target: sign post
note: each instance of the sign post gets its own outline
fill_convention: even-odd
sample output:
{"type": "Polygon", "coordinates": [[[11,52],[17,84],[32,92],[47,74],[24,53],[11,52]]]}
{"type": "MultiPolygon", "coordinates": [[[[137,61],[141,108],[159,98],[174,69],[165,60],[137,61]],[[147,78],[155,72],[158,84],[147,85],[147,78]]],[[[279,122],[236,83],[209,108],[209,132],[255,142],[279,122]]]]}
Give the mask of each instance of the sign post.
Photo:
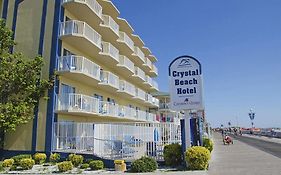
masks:
{"type": "Polygon", "coordinates": [[[186,148],[190,146],[190,110],[204,110],[202,95],[202,74],[201,65],[199,61],[193,57],[189,56],[180,56],[175,59],[170,63],[169,68],[169,85],[171,100],[170,109],[178,111],[185,111],[185,118],[181,122],[182,134],[183,135],[182,139],[183,150],[186,151],[186,148]]]}

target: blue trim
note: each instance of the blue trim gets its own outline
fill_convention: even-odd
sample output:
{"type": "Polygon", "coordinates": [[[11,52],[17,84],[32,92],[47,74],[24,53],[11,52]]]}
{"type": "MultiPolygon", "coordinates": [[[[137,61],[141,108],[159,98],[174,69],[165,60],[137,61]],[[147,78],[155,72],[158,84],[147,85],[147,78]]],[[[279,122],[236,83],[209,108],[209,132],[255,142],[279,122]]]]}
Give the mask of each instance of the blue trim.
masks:
{"type": "Polygon", "coordinates": [[[201,63],[195,58],[191,56],[185,55],[184,56],[180,56],[176,58],[170,63],[169,68],[169,76],[171,76],[171,72],[170,68],[175,61],[182,58],[187,58],[192,59],[198,63],[199,65],[199,70],[200,74],[202,74],[201,65],[201,63]]]}
{"type": "MultiPolygon", "coordinates": [[[[61,5],[61,1],[59,0],[55,0],[55,6],[53,26],[52,42],[51,55],[50,59],[49,76],[51,79],[54,75],[54,71],[56,70],[57,66],[57,59],[60,54],[61,50],[61,42],[59,39],[59,26],[60,22],[63,18],[64,14],[64,10],[62,6],[61,5]]],[[[57,88],[58,88],[58,82],[56,78],[54,85],[54,87],[49,90],[48,93],[48,97],[49,97],[47,109],[46,126],[45,146],[45,150],[47,154],[51,152],[52,150],[53,136],[54,128],[55,112],[54,107],[55,109],[56,96],[55,96],[57,88]]]]}
{"type": "Polygon", "coordinates": [[[2,14],[2,18],[6,20],[7,19],[7,15],[8,9],[9,0],[4,0],[3,6],[2,9],[3,9],[2,14]]]}
{"type": "MultiPolygon", "coordinates": [[[[41,24],[40,35],[39,44],[38,53],[41,57],[43,54],[44,39],[45,33],[45,26],[46,22],[47,10],[48,0],[44,0],[43,5],[43,9],[41,19],[41,24]]],[[[38,102],[35,107],[34,110],[33,128],[32,133],[32,152],[34,152],[36,151],[37,139],[37,135],[38,121],[39,103],[40,102],[38,102]]]]}
{"type": "Polygon", "coordinates": [[[186,151],[186,143],[185,128],[185,119],[181,119],[180,122],[181,130],[181,134],[182,148],[182,152],[184,156],[186,154],[184,154],[186,151]]]}
{"type": "MultiPolygon", "coordinates": [[[[16,29],[17,19],[18,10],[19,4],[23,2],[25,0],[16,0],[14,6],[14,10],[13,19],[12,28],[13,34],[12,38],[14,41],[16,29]]],[[[14,49],[14,47],[11,47],[10,52],[12,53],[14,49]]]]}

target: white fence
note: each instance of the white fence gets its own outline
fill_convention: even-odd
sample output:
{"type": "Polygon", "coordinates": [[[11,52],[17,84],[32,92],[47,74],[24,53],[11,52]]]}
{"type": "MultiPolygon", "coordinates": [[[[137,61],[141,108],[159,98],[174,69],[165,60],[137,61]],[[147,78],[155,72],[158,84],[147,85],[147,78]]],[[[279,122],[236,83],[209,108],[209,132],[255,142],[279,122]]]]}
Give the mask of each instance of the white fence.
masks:
{"type": "Polygon", "coordinates": [[[181,143],[181,136],[180,125],[165,123],[86,123],[64,122],[59,122],[54,125],[55,127],[53,151],[62,152],[80,153],[87,154],[92,154],[101,158],[116,159],[121,158],[127,160],[133,160],[145,155],[153,157],[159,160],[163,160],[163,153],[164,145],[174,143],[181,143]]]}

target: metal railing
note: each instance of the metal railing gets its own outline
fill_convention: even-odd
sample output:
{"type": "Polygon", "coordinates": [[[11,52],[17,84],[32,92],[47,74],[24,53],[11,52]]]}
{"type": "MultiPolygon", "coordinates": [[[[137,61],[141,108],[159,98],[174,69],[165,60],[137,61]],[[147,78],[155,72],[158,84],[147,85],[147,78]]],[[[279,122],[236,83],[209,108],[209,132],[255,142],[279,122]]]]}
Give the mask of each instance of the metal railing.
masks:
{"type": "Polygon", "coordinates": [[[152,97],[152,104],[158,107],[159,107],[159,99],[158,99],[154,97],[152,97]]]}
{"type": "Polygon", "coordinates": [[[134,43],[132,39],[124,32],[121,32],[120,30],[119,35],[119,41],[126,43],[127,46],[133,51],[134,51],[134,43]]]}
{"type": "Polygon", "coordinates": [[[87,5],[95,14],[101,18],[102,16],[102,6],[95,0],[62,0],[62,4],[70,2],[74,2],[83,3],[87,5]]]}
{"type": "Polygon", "coordinates": [[[146,76],[146,83],[150,85],[151,87],[153,85],[153,81],[151,77],[147,75],[146,76]]]}
{"type": "Polygon", "coordinates": [[[134,54],[139,57],[142,61],[143,62],[145,62],[145,54],[141,51],[139,47],[135,46],[134,49],[134,54]]]}
{"type": "Polygon", "coordinates": [[[81,94],[67,93],[69,94],[61,94],[57,96],[57,110],[61,111],[76,112],[80,112],[91,113],[95,114],[99,113],[99,100],[93,97],[81,94]]]}
{"type": "Polygon", "coordinates": [[[100,66],[96,64],[88,59],[82,56],[70,55],[69,56],[65,56],[59,57],[58,62],[58,71],[61,72],[67,71],[81,73],[85,74],[97,80],[100,80],[100,66]]]}
{"type": "Polygon", "coordinates": [[[158,83],[157,82],[153,80],[152,83],[152,87],[158,90],[159,88],[158,83]]]}
{"type": "Polygon", "coordinates": [[[63,22],[60,24],[60,36],[69,35],[83,36],[84,37],[90,41],[92,43],[101,49],[101,35],[98,33],[91,27],[86,23],[81,21],[73,20],[69,21],[63,22]]]}
{"type": "Polygon", "coordinates": [[[112,45],[111,43],[107,42],[102,42],[102,50],[103,54],[104,54],[108,55],[114,59],[118,62],[119,62],[119,50],[112,45]]]}
{"type": "Polygon", "coordinates": [[[152,104],[153,102],[153,96],[151,94],[147,93],[146,94],[146,100],[147,102],[152,104]]]}
{"type": "Polygon", "coordinates": [[[128,93],[129,94],[133,96],[135,96],[136,89],[134,85],[124,80],[120,80],[119,83],[120,83],[119,90],[119,91],[128,93]]]}
{"type": "Polygon", "coordinates": [[[101,71],[100,75],[101,79],[100,77],[101,80],[101,84],[109,85],[117,89],[119,89],[119,77],[116,75],[108,71],[101,71]]]}
{"type": "Polygon", "coordinates": [[[141,90],[143,89],[137,88],[136,87],[135,97],[145,101],[146,99],[146,95],[145,91],[141,90]]]}
{"type": "Polygon", "coordinates": [[[126,106],[119,106],[119,116],[122,117],[130,119],[136,119],[136,110],[134,108],[126,106]]]}
{"type": "Polygon", "coordinates": [[[95,155],[102,158],[115,159],[134,160],[146,155],[147,156],[152,157],[158,160],[163,160],[163,150],[165,145],[173,143],[181,143],[181,134],[180,125],[172,123],[81,123],[61,121],[54,123],[54,134],[52,150],[58,152],[79,153],[95,155]]]}
{"type": "Polygon", "coordinates": [[[118,104],[117,104],[110,102],[104,101],[100,101],[100,109],[99,113],[102,115],[110,116],[114,117],[118,117],[119,115],[119,108],[118,104]]]}
{"type": "Polygon", "coordinates": [[[156,72],[154,73],[158,74],[158,69],[153,63],[152,66],[152,72],[156,72]]]}
{"type": "Polygon", "coordinates": [[[115,34],[119,36],[119,25],[115,22],[111,16],[107,15],[102,15],[103,23],[104,26],[108,27],[113,31],[114,31],[115,34]]]}
{"type": "Polygon", "coordinates": [[[122,66],[124,66],[125,67],[132,72],[135,72],[135,68],[134,64],[130,59],[123,55],[119,55],[119,64],[117,65],[122,66]]]}
{"type": "Polygon", "coordinates": [[[145,58],[145,65],[147,65],[151,70],[153,65],[150,59],[146,57],[145,58]]]}
{"type": "Polygon", "coordinates": [[[146,80],[146,76],[144,71],[138,67],[136,65],[135,68],[135,72],[134,76],[136,76],[140,78],[144,81],[146,80]]]}

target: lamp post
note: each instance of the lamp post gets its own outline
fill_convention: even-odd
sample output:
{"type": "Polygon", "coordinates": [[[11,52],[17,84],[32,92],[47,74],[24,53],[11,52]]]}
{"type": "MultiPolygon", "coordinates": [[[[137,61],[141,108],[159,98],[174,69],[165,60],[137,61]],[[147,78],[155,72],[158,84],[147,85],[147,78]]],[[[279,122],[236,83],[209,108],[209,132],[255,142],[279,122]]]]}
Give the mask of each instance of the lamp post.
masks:
{"type": "Polygon", "coordinates": [[[250,117],[252,128],[254,128],[254,122],[253,121],[255,117],[255,112],[254,114],[253,109],[250,109],[249,117],[250,117]]]}

